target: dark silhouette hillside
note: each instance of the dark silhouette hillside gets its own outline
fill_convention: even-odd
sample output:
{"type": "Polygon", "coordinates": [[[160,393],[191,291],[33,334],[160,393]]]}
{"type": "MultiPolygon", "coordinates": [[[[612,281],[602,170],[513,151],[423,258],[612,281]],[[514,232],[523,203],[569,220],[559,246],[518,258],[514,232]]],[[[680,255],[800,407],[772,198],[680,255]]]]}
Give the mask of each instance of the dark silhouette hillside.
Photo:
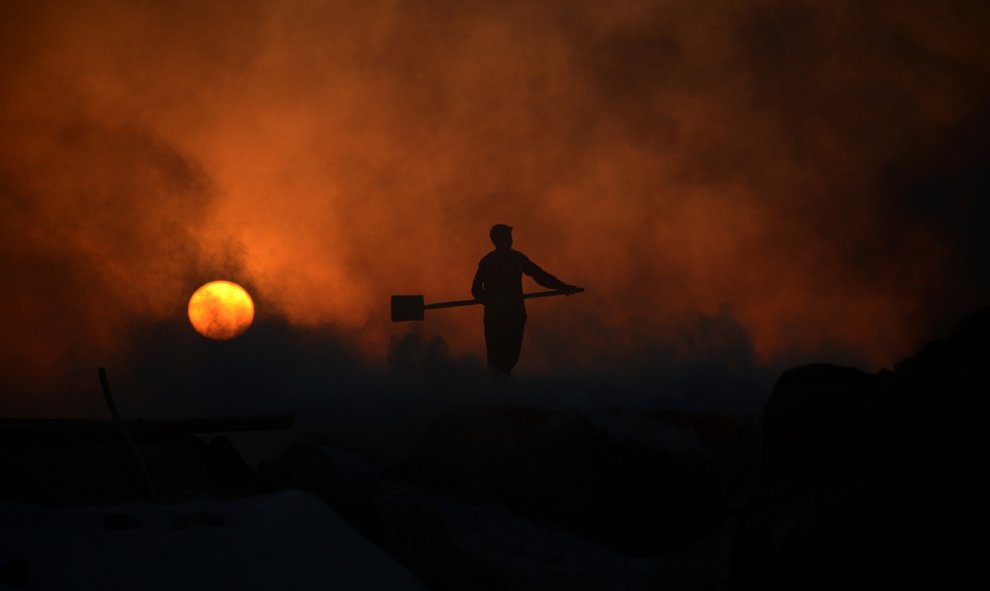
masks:
{"type": "Polygon", "coordinates": [[[762,483],[752,494],[736,540],[734,568],[737,579],[749,588],[873,588],[920,582],[943,584],[988,575],[983,557],[990,548],[990,515],[985,470],[988,447],[986,423],[990,406],[990,308],[984,308],[969,316],[950,336],[931,343],[891,371],[869,374],[856,369],[826,365],[810,365],[787,370],[778,380],[764,411],[762,483]]]}

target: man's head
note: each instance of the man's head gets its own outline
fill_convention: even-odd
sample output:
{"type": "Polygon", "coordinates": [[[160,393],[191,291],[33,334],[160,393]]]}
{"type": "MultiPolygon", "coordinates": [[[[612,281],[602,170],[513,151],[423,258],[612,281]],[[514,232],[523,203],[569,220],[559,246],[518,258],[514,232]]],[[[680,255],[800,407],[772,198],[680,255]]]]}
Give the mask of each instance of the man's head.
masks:
{"type": "Polygon", "coordinates": [[[503,250],[510,249],[512,245],[512,227],[504,224],[495,224],[490,231],[490,238],[497,250],[503,250]]]}

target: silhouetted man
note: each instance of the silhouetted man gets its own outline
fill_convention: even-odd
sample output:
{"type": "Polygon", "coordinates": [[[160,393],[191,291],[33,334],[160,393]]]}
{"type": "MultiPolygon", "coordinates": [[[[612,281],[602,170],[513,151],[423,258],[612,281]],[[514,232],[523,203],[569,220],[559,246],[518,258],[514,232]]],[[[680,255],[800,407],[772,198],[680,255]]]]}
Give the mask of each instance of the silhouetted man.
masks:
{"type": "Polygon", "coordinates": [[[518,360],[527,316],[522,295],[522,273],[529,275],[541,286],[564,291],[573,291],[579,288],[563,282],[543,270],[520,252],[512,249],[512,227],[502,224],[491,227],[490,238],[495,246],[494,250],[481,259],[471,290],[474,297],[485,305],[484,321],[488,368],[495,375],[508,376],[518,360]]]}

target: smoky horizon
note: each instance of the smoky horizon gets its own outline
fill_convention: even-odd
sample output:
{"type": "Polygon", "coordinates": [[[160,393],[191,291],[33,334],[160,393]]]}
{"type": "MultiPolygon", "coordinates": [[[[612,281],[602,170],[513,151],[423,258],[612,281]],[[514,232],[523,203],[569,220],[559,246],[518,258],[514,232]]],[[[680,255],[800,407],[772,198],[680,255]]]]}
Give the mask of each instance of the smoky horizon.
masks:
{"type": "MultiPolygon", "coordinates": [[[[4,400],[10,409],[76,409],[94,367],[135,362],[136,352],[183,369],[195,365],[173,342],[195,338],[184,309],[197,286],[220,278],[244,285],[255,299],[258,324],[279,327],[278,343],[312,361],[347,359],[367,376],[396,375],[395,351],[411,337],[450,367],[475,366],[485,359],[480,311],[456,310],[428,315],[422,326],[395,325],[388,321],[388,298],[395,294],[423,294],[428,302],[469,298],[472,279],[495,222],[513,226],[513,247],[585,294],[531,303],[520,369],[529,376],[561,376],[578,367],[588,375],[621,376],[712,367],[721,376],[746,368],[748,378],[793,363],[821,360],[889,368],[988,300],[987,242],[990,116],[990,8],[981,3],[716,1],[693,7],[668,1],[459,3],[453,2],[170,2],[100,0],[96,2],[10,2],[0,9],[0,241],[4,400]],[[146,337],[158,329],[173,335],[157,348],[146,337]]],[[[274,355],[271,342],[244,354],[274,355]]]]}

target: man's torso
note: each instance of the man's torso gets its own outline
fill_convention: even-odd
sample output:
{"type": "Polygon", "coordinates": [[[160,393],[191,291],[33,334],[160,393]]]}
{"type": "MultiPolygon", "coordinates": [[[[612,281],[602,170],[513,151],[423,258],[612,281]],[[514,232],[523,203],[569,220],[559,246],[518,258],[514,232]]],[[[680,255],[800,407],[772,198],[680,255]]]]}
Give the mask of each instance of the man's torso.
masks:
{"type": "Polygon", "coordinates": [[[528,259],[521,253],[512,249],[504,251],[496,250],[486,255],[479,264],[479,271],[484,284],[486,315],[490,313],[515,313],[525,315],[525,310],[522,287],[522,275],[528,259]]]}

